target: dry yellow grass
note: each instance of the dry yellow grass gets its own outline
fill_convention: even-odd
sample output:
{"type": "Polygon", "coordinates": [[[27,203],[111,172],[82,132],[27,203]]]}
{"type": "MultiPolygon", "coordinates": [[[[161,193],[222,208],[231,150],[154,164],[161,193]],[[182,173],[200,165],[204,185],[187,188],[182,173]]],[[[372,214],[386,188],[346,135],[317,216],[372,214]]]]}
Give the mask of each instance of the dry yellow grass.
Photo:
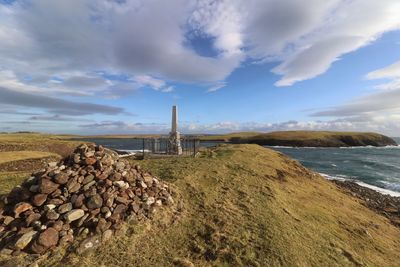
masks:
{"type": "Polygon", "coordinates": [[[38,151],[10,151],[6,152],[0,152],[0,164],[8,162],[15,161],[31,159],[36,159],[40,158],[51,157],[52,156],[57,157],[58,155],[54,153],[38,151]]]}
{"type": "MultiPolygon", "coordinates": [[[[190,262],[197,266],[398,266],[397,260],[400,256],[400,229],[395,227],[384,217],[377,214],[360,204],[358,200],[347,195],[338,190],[335,185],[303,167],[298,163],[277,152],[254,145],[223,145],[212,151],[203,152],[201,158],[171,158],[140,161],[142,167],[151,171],[170,183],[175,193],[176,206],[158,212],[155,220],[141,225],[129,224],[126,234],[116,237],[107,244],[84,256],[68,253],[61,249],[56,251],[48,258],[39,261],[40,266],[187,266],[190,262]]],[[[15,264],[27,263],[29,257],[18,256],[12,259],[15,264]]]]}

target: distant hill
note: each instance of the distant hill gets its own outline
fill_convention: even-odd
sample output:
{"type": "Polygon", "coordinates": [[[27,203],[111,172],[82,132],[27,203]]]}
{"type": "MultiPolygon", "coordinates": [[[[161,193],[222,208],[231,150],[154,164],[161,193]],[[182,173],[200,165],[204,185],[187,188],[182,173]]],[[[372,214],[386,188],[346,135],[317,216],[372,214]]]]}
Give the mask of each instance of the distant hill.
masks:
{"type": "Polygon", "coordinates": [[[381,134],[375,133],[353,132],[341,132],[319,131],[278,131],[280,132],[262,133],[251,133],[247,132],[230,134],[217,136],[209,136],[201,137],[202,140],[207,140],[211,141],[213,140],[226,141],[234,143],[245,143],[272,146],[312,147],[339,147],[362,146],[380,146],[397,145],[397,143],[391,138],[381,134]]]}

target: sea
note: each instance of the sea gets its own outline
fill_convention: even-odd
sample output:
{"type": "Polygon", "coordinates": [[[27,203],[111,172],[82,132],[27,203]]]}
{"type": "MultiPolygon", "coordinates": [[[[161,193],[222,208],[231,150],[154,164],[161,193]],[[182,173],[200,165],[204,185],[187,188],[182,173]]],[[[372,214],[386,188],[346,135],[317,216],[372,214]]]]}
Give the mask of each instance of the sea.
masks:
{"type": "MultiPolygon", "coordinates": [[[[382,193],[400,197],[400,146],[372,147],[320,148],[273,147],[267,147],[283,153],[297,160],[306,167],[319,173],[327,179],[350,180],[355,182],[363,186],[368,187],[382,193]]],[[[104,146],[113,149],[130,152],[140,151],[142,148],[142,141],[133,139],[105,138],[86,138],[85,141],[94,142],[104,146]]],[[[219,144],[221,142],[213,142],[207,141],[199,144],[204,147],[211,147],[219,144]]],[[[400,138],[394,138],[396,142],[400,144],[400,138]]]]}
{"type": "MultiPolygon", "coordinates": [[[[400,196],[400,146],[372,147],[369,146],[365,147],[321,148],[305,148],[283,147],[268,147],[281,152],[299,161],[302,165],[319,173],[328,179],[347,180],[351,180],[361,185],[375,190],[385,194],[389,194],[393,196],[400,196]]],[[[400,138],[393,138],[398,143],[400,143],[400,138]]]]}

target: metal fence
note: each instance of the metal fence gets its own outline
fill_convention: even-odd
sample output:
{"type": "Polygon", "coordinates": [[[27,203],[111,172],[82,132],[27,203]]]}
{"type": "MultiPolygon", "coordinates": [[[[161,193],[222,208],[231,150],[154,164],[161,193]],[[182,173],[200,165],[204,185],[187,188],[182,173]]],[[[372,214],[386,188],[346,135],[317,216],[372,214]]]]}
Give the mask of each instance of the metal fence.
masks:
{"type": "MultiPolygon", "coordinates": [[[[144,156],[152,154],[155,155],[173,155],[172,151],[172,147],[169,138],[144,138],[140,141],[142,141],[142,145],[141,151],[144,156]]],[[[197,153],[200,146],[200,140],[193,138],[182,138],[180,139],[182,150],[182,156],[193,156],[197,153]]]]}

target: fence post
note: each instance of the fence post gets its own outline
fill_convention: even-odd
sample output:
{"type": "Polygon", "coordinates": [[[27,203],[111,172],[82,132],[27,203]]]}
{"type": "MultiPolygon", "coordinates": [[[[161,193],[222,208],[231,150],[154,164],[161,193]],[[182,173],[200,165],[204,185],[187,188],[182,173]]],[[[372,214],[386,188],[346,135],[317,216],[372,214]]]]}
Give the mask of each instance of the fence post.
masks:
{"type": "Polygon", "coordinates": [[[142,147],[143,159],[145,159],[145,140],[143,137],[142,142],[142,147]]]}

